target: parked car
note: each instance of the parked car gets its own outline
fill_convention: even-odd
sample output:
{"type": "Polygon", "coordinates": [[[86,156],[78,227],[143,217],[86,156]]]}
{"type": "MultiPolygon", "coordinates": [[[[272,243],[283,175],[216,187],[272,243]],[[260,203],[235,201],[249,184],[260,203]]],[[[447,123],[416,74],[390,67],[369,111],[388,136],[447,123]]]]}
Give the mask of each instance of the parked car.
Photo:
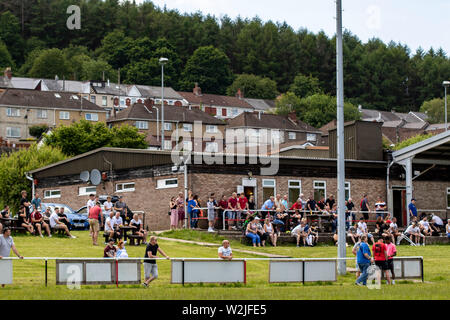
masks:
{"type": "MultiPolygon", "coordinates": [[[[88,219],[88,213],[87,206],[82,206],[84,207],[79,208],[75,213],[83,216],[87,218],[85,219],[88,219]]],[[[101,207],[103,215],[104,220],[102,221],[106,221],[107,216],[105,212],[104,206],[105,205],[101,204],[101,207]]]]}
{"type": "Polygon", "coordinates": [[[64,204],[52,203],[41,203],[41,209],[43,213],[46,211],[49,206],[51,213],[53,213],[55,208],[59,208],[63,207],[64,209],[64,214],[68,217],[70,226],[70,229],[78,229],[85,230],[89,229],[89,223],[87,217],[84,216],[76,213],[70,206],[64,204]]]}

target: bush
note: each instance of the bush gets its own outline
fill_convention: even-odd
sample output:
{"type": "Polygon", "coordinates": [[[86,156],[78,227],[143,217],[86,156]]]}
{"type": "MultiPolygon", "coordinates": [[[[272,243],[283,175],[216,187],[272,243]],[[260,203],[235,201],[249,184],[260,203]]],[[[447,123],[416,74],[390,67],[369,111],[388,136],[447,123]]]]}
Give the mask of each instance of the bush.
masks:
{"type": "Polygon", "coordinates": [[[29,131],[30,135],[38,139],[40,139],[42,136],[49,128],[47,125],[37,125],[29,127],[29,131]]]}

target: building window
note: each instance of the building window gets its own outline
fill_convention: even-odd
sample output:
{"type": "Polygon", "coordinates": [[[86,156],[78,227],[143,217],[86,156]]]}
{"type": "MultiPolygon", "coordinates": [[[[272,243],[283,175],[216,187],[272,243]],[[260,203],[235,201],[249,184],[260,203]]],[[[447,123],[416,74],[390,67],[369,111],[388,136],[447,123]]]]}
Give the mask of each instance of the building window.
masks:
{"type": "Polygon", "coordinates": [[[283,142],[282,135],[281,137],[280,131],[276,130],[271,130],[271,135],[272,139],[271,140],[271,144],[272,146],[280,144],[283,142]]]}
{"type": "Polygon", "coordinates": [[[324,181],[314,181],[313,185],[314,187],[314,199],[315,201],[319,201],[323,198],[326,198],[326,182],[324,181]]]}
{"type": "Polygon", "coordinates": [[[79,187],[79,196],[86,196],[92,194],[96,194],[96,186],[91,186],[89,187],[79,187]]]}
{"type": "Polygon", "coordinates": [[[70,113],[66,111],[60,111],[59,114],[59,119],[64,120],[69,120],[70,118],[70,113]]]}
{"type": "Polygon", "coordinates": [[[172,123],[164,122],[164,130],[167,131],[171,131],[172,129],[172,123]]]}
{"type": "Polygon", "coordinates": [[[21,137],[20,128],[16,127],[7,127],[6,134],[7,137],[14,138],[19,138],[21,137]]]}
{"type": "Polygon", "coordinates": [[[107,96],[102,96],[102,106],[107,106],[107,96]]]}
{"type": "Polygon", "coordinates": [[[61,196],[61,191],[59,190],[46,190],[44,193],[44,197],[45,199],[60,198],[61,196]]]}
{"type": "Polygon", "coordinates": [[[317,135],[315,134],[308,133],[307,136],[307,141],[316,141],[317,139],[317,135]]]}
{"type": "Polygon", "coordinates": [[[288,135],[289,135],[289,139],[291,140],[295,140],[296,138],[296,132],[289,132],[288,135]]]}
{"type": "Polygon", "coordinates": [[[148,128],[148,122],[146,121],[136,121],[135,125],[137,129],[147,130],[148,128]]]}
{"type": "Polygon", "coordinates": [[[47,119],[48,115],[47,114],[47,110],[37,110],[37,118],[40,119],[47,119]]]}
{"type": "Polygon", "coordinates": [[[450,188],[447,188],[447,209],[450,209],[450,188]]]}
{"type": "Polygon", "coordinates": [[[348,200],[351,196],[351,186],[350,182],[345,182],[345,200],[348,200]]]}
{"type": "Polygon", "coordinates": [[[192,124],[186,124],[188,123],[184,124],[183,125],[183,130],[186,132],[192,132],[192,124]]]}
{"type": "Polygon", "coordinates": [[[135,184],[134,182],[130,182],[128,183],[124,183],[116,184],[116,192],[134,192],[135,190],[135,184]]]}
{"type": "Polygon", "coordinates": [[[275,179],[263,179],[262,183],[263,189],[263,201],[264,201],[268,200],[271,196],[275,196],[276,194],[276,184],[275,179]]]}
{"type": "Polygon", "coordinates": [[[94,121],[94,122],[98,121],[98,114],[96,113],[86,113],[85,115],[85,119],[89,121],[94,121]]]}
{"type": "Polygon", "coordinates": [[[217,133],[218,131],[218,127],[215,125],[207,125],[206,128],[206,132],[209,133],[217,133]]]}
{"type": "Polygon", "coordinates": [[[232,116],[235,117],[239,115],[239,110],[240,109],[234,108],[232,110],[232,116]]]}
{"type": "Polygon", "coordinates": [[[218,149],[218,143],[216,142],[206,142],[205,152],[211,152],[211,153],[215,152],[215,153],[219,152],[218,149]]]}
{"type": "Polygon", "coordinates": [[[183,141],[183,150],[186,151],[192,151],[192,141],[183,141]]]}
{"type": "Polygon", "coordinates": [[[164,140],[164,150],[172,150],[172,141],[170,140],[164,140]]]}
{"type": "Polygon", "coordinates": [[[16,108],[7,108],[7,116],[10,117],[20,117],[20,109],[16,108]]]}
{"type": "Polygon", "coordinates": [[[125,99],[123,98],[120,99],[120,104],[121,106],[125,106],[125,99]]]}
{"type": "Polygon", "coordinates": [[[291,204],[297,201],[301,193],[301,181],[299,180],[289,180],[288,183],[289,194],[289,198],[288,200],[291,204]]]}
{"type": "Polygon", "coordinates": [[[172,179],[168,179],[158,180],[157,183],[157,189],[161,189],[174,188],[178,187],[178,179],[174,178],[172,179]]]}
{"type": "Polygon", "coordinates": [[[227,108],[222,108],[222,116],[225,117],[228,115],[227,108]]]}
{"type": "Polygon", "coordinates": [[[92,103],[96,104],[96,96],[91,96],[91,99],[90,99],[92,103]]]}

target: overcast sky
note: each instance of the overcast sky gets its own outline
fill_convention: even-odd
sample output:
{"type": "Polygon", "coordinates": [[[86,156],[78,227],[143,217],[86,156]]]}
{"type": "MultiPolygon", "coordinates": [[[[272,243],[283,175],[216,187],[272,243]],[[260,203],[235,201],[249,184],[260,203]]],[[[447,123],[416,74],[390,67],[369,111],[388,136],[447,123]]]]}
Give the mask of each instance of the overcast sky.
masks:
{"type": "MultiPolygon", "coordinates": [[[[420,46],[425,49],[442,47],[449,56],[450,50],[450,0],[343,0],[343,27],[355,34],[364,42],[373,37],[378,37],[386,43],[392,40],[408,45],[413,52],[420,46]]],[[[219,17],[225,14],[233,18],[238,16],[250,18],[258,16],[264,21],[271,20],[281,22],[285,21],[296,30],[303,27],[316,33],[322,29],[330,36],[334,35],[336,27],[335,16],[335,0],[329,0],[191,0],[152,0],[155,4],[161,7],[165,5],[170,9],[178,9],[181,13],[199,11],[219,17]]],[[[139,4],[145,0],[136,0],[139,4]]]]}

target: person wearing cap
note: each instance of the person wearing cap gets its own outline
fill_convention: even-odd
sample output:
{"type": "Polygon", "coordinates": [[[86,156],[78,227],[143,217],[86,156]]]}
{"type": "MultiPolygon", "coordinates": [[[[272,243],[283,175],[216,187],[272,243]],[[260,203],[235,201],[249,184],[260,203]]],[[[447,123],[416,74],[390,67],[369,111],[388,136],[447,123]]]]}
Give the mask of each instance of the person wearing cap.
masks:
{"type": "Polygon", "coordinates": [[[411,202],[408,206],[408,209],[410,217],[417,217],[417,208],[415,204],[416,204],[416,200],[417,199],[413,198],[412,197],[411,202]]]}
{"type": "Polygon", "coordinates": [[[220,259],[227,260],[231,261],[233,257],[232,253],[232,250],[230,246],[230,244],[228,240],[223,240],[222,245],[218,250],[218,255],[220,259]]]}
{"type": "Polygon", "coordinates": [[[43,216],[40,211],[40,210],[35,209],[37,210],[34,210],[30,217],[33,227],[37,230],[41,238],[43,237],[42,233],[42,229],[45,229],[49,237],[52,237],[49,225],[44,221],[43,216]]]}
{"type": "Polygon", "coordinates": [[[246,233],[246,237],[250,238],[252,241],[254,247],[258,246],[259,247],[261,246],[260,241],[261,243],[260,237],[258,234],[257,222],[258,224],[259,222],[259,217],[254,217],[256,218],[251,217],[250,220],[251,221],[247,224],[246,233]]]}
{"type": "MultiPolygon", "coordinates": [[[[11,235],[11,230],[9,227],[5,227],[3,231],[3,234],[0,235],[0,259],[9,257],[11,249],[20,259],[23,259],[23,256],[21,256],[15,246],[13,239],[10,235],[11,235]]],[[[2,284],[2,288],[6,285],[2,284]]]]}

